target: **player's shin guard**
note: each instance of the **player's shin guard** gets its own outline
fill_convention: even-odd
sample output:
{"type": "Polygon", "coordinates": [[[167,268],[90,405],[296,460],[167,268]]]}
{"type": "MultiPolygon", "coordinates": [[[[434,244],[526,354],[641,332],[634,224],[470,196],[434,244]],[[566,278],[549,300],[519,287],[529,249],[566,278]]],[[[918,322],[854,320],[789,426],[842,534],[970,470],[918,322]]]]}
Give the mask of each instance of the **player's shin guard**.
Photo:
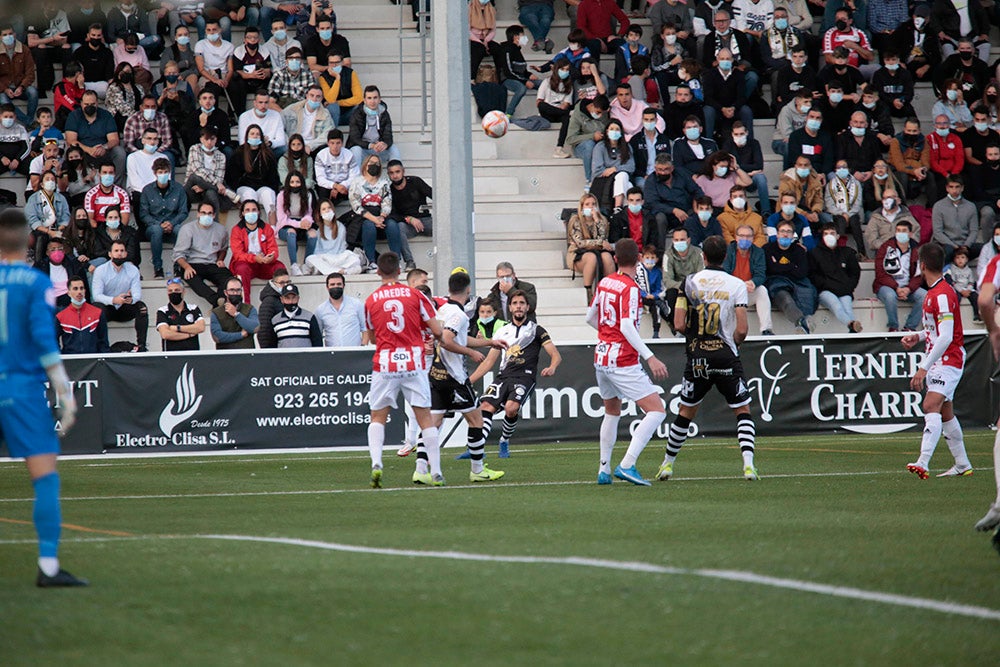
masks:
{"type": "Polygon", "coordinates": [[[416,437],[416,472],[424,474],[429,472],[429,463],[426,445],[424,441],[422,433],[418,430],[416,437]]]}
{"type": "Polygon", "coordinates": [[[942,423],[942,433],[958,468],[963,470],[972,467],[967,455],[962,428],[957,417],[953,417],[950,421],[942,423]]]}
{"type": "Polygon", "coordinates": [[[642,452],[649,441],[655,434],[657,429],[666,417],[665,412],[659,411],[654,411],[646,414],[635,429],[627,451],[621,462],[621,467],[627,469],[635,466],[638,457],[642,452]]]}
{"type": "Polygon", "coordinates": [[[688,436],[688,430],[691,423],[690,419],[683,416],[678,416],[669,428],[666,450],[665,463],[673,463],[686,440],[688,436]]]}
{"type": "Polygon", "coordinates": [[[371,422],[367,430],[368,444],[372,467],[382,468],[382,455],[384,443],[385,431],[385,425],[375,422],[371,422]]]}
{"type": "Polygon", "coordinates": [[[477,473],[482,472],[485,452],[485,440],[482,428],[469,427],[468,430],[467,444],[471,460],[471,468],[472,472],[477,473]]]}
{"type": "Polygon", "coordinates": [[[432,475],[441,475],[441,462],[439,440],[439,431],[437,427],[431,427],[422,430],[421,434],[425,447],[430,471],[432,475]]]}
{"type": "Polygon", "coordinates": [[[755,424],[752,417],[749,413],[742,413],[737,416],[737,434],[738,442],[745,465],[753,465],[755,446],[755,424]]]}
{"type": "Polygon", "coordinates": [[[33,513],[33,520],[39,541],[39,554],[41,558],[56,558],[57,554],[61,528],[61,514],[59,497],[60,487],[60,479],[57,471],[33,480],[35,499],[33,513]]]}
{"type": "Polygon", "coordinates": [[[617,439],[618,427],[620,419],[620,415],[613,415],[605,414],[602,423],[600,431],[600,471],[610,475],[612,471],[611,464],[611,459],[615,443],[617,439]]]}
{"type": "Polygon", "coordinates": [[[943,427],[941,413],[931,412],[925,415],[925,427],[922,437],[920,455],[917,462],[921,467],[927,469],[941,435],[943,427]]]}
{"type": "Polygon", "coordinates": [[[404,404],[404,411],[407,419],[404,437],[405,442],[411,444],[416,443],[420,432],[420,429],[411,405],[408,402],[404,404]]]}
{"type": "Polygon", "coordinates": [[[482,426],[483,434],[483,438],[484,444],[488,439],[493,426],[493,413],[484,410],[482,411],[483,427],[482,426]]]}
{"type": "Polygon", "coordinates": [[[518,418],[518,414],[514,414],[513,417],[505,415],[502,421],[501,439],[508,441],[510,440],[514,432],[518,418]]]}

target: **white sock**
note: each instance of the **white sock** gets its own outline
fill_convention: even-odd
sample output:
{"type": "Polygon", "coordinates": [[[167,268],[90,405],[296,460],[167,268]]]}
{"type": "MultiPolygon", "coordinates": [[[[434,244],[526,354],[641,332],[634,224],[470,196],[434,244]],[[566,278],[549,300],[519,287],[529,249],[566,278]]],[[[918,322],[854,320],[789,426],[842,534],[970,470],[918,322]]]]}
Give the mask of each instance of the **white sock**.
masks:
{"type": "Polygon", "coordinates": [[[929,464],[942,433],[942,418],[940,413],[925,413],[925,427],[922,437],[920,455],[916,463],[925,469],[929,469],[929,464]]]}
{"type": "Polygon", "coordinates": [[[961,470],[967,469],[972,467],[967,455],[961,426],[957,417],[953,417],[951,420],[942,424],[942,432],[951,453],[955,461],[956,467],[961,470]]]}
{"type": "Polygon", "coordinates": [[[642,452],[649,441],[655,434],[657,429],[665,419],[666,413],[662,411],[656,411],[647,413],[637,426],[634,432],[627,451],[621,462],[621,467],[627,469],[635,466],[638,457],[642,452]]]}
{"type": "Polygon", "coordinates": [[[384,444],[385,432],[385,425],[375,422],[370,422],[367,433],[368,437],[368,444],[372,467],[382,468],[382,453],[384,444]]]}
{"type": "Polygon", "coordinates": [[[441,467],[441,460],[439,442],[439,433],[437,427],[430,427],[421,431],[427,452],[429,466],[431,474],[442,474],[441,467]]]}
{"type": "Polygon", "coordinates": [[[743,451],[742,454],[744,466],[753,466],[754,460],[754,451],[743,451]]]}
{"type": "Polygon", "coordinates": [[[617,437],[618,426],[620,419],[620,415],[613,415],[605,414],[601,425],[600,434],[600,471],[611,474],[611,459],[614,447],[617,437]]]}
{"type": "Polygon", "coordinates": [[[484,460],[480,459],[481,460],[475,460],[471,461],[471,472],[474,474],[478,474],[482,472],[484,468],[484,460]]]}
{"type": "Polygon", "coordinates": [[[404,411],[407,419],[404,437],[405,442],[411,444],[415,444],[420,430],[413,410],[408,402],[404,404],[404,411]]]}
{"type": "Polygon", "coordinates": [[[1000,506],[1000,432],[999,430],[995,438],[993,453],[994,463],[994,470],[997,489],[997,497],[996,502],[997,506],[1000,506]]]}
{"type": "Polygon", "coordinates": [[[416,464],[416,472],[419,474],[427,474],[429,471],[429,465],[427,460],[421,459],[417,459],[416,464]]]}
{"type": "Polygon", "coordinates": [[[59,571],[59,560],[55,557],[38,557],[38,566],[45,575],[51,577],[56,575],[59,571]]]}

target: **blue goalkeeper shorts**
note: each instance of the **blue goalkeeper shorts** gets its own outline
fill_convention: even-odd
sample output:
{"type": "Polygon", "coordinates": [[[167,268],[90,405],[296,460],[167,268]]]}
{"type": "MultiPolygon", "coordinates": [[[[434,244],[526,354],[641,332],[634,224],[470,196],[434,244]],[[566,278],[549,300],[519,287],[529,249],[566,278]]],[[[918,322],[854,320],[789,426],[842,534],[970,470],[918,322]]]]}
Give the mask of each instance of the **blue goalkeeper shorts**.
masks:
{"type": "Polygon", "coordinates": [[[44,385],[36,380],[12,380],[9,375],[0,394],[0,431],[9,451],[10,456],[16,458],[26,458],[32,456],[59,453],[59,440],[54,425],[53,416],[44,392],[44,385]]]}

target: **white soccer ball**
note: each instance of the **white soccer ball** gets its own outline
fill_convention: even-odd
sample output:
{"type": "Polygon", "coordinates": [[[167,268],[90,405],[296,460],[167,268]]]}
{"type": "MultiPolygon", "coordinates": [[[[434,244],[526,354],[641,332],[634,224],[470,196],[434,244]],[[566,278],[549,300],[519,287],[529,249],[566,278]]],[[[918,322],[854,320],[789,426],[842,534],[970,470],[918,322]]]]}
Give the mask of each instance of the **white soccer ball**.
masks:
{"type": "Polygon", "coordinates": [[[505,135],[509,126],[508,118],[504,112],[498,110],[494,110],[487,113],[482,120],[482,127],[486,135],[492,138],[499,138],[505,135]]]}

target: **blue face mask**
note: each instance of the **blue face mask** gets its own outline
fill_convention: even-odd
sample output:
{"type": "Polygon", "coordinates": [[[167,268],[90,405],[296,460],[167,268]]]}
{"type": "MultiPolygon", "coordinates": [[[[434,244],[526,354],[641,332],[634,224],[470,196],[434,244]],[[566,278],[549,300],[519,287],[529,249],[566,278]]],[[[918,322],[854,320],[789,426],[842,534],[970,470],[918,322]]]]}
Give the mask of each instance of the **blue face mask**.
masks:
{"type": "Polygon", "coordinates": [[[622,137],[622,133],[617,130],[609,130],[607,134],[609,139],[613,141],[619,141],[622,137]]]}
{"type": "Polygon", "coordinates": [[[157,182],[161,185],[166,185],[170,180],[170,173],[161,173],[156,175],[157,182]]]}
{"type": "Polygon", "coordinates": [[[752,239],[737,238],[737,245],[738,249],[743,250],[747,250],[751,247],[752,243],[752,239]]]}
{"type": "Polygon", "coordinates": [[[491,317],[480,317],[478,321],[484,325],[487,325],[493,322],[495,318],[494,316],[489,316],[491,317]]]}
{"type": "Polygon", "coordinates": [[[807,168],[796,168],[796,173],[799,178],[807,178],[810,174],[811,169],[807,168]]]}
{"type": "Polygon", "coordinates": [[[215,107],[213,106],[206,109],[202,107],[201,111],[207,115],[209,115],[213,113],[215,109],[215,107]]]}
{"type": "Polygon", "coordinates": [[[715,168],[715,175],[720,178],[725,177],[728,172],[729,167],[722,165],[715,168]]]}
{"type": "Polygon", "coordinates": [[[107,219],[105,222],[107,229],[115,230],[120,227],[120,220],[116,218],[114,219],[107,219]]]}
{"type": "Polygon", "coordinates": [[[705,222],[709,221],[712,215],[712,211],[701,210],[696,213],[700,221],[705,222]]]}
{"type": "Polygon", "coordinates": [[[86,299],[85,298],[77,300],[77,299],[71,297],[71,301],[74,306],[79,307],[77,308],[82,307],[82,305],[86,303],[86,299]]]}
{"type": "Polygon", "coordinates": [[[788,249],[792,244],[794,239],[786,237],[778,237],[777,241],[780,248],[783,249],[788,249]]]}
{"type": "Polygon", "coordinates": [[[701,130],[697,127],[692,127],[684,130],[685,136],[688,140],[693,141],[699,139],[701,130]]]}
{"type": "Polygon", "coordinates": [[[150,154],[155,153],[158,148],[158,145],[150,144],[144,144],[143,147],[145,152],[149,153],[150,154]]]}
{"type": "Polygon", "coordinates": [[[816,119],[808,119],[806,122],[806,127],[810,130],[816,132],[820,130],[823,121],[816,119]]]}
{"type": "Polygon", "coordinates": [[[279,41],[283,41],[286,39],[287,33],[285,30],[277,30],[272,33],[275,40],[279,41]]]}
{"type": "Polygon", "coordinates": [[[2,41],[4,45],[8,47],[12,47],[16,40],[15,35],[7,35],[2,37],[2,41]]]}
{"type": "Polygon", "coordinates": [[[774,20],[775,27],[779,30],[786,30],[788,27],[788,20],[784,18],[779,18],[774,20]]]}
{"type": "Polygon", "coordinates": [[[370,116],[374,116],[378,115],[378,109],[372,109],[367,106],[363,106],[364,110],[366,114],[370,116]]]}
{"type": "Polygon", "coordinates": [[[176,40],[176,43],[180,45],[185,46],[189,44],[190,42],[190,37],[188,36],[178,36],[176,40]]]}
{"type": "Polygon", "coordinates": [[[795,213],[796,207],[794,204],[786,204],[782,206],[782,211],[785,215],[790,216],[795,213]]]}
{"type": "Polygon", "coordinates": [[[102,174],[100,177],[101,184],[105,187],[112,187],[115,178],[113,174],[102,174]]]}
{"type": "Polygon", "coordinates": [[[836,176],[842,180],[846,180],[849,175],[849,170],[846,168],[838,168],[836,171],[836,176]]]}
{"type": "Polygon", "coordinates": [[[897,62],[898,63],[886,64],[885,65],[886,69],[893,72],[897,71],[899,68],[899,63],[897,62]]]}
{"type": "Polygon", "coordinates": [[[259,138],[253,137],[255,138],[249,138],[247,139],[247,143],[251,146],[256,147],[261,145],[263,141],[259,138]]]}
{"type": "Polygon", "coordinates": [[[570,74],[570,70],[564,70],[560,69],[559,71],[558,69],[558,76],[561,80],[565,80],[569,78],[570,74]]]}
{"type": "Polygon", "coordinates": [[[830,93],[829,98],[830,102],[834,104],[838,104],[843,101],[843,93],[839,92],[830,93]]]}
{"type": "Polygon", "coordinates": [[[733,62],[729,60],[719,60],[719,67],[721,71],[726,72],[731,71],[733,64],[733,62]]]}
{"type": "Polygon", "coordinates": [[[338,65],[333,67],[333,71],[334,73],[339,75],[342,71],[343,67],[342,65],[338,65]]]}
{"type": "Polygon", "coordinates": [[[94,9],[95,8],[81,8],[80,10],[83,15],[89,15],[93,13],[94,9]]]}
{"type": "Polygon", "coordinates": [[[250,211],[244,214],[244,219],[247,223],[252,224],[256,224],[259,218],[259,213],[256,211],[250,211]]]}
{"type": "Polygon", "coordinates": [[[322,30],[318,31],[318,34],[321,40],[325,41],[329,41],[332,37],[332,29],[322,30]]]}
{"type": "Polygon", "coordinates": [[[288,69],[292,72],[298,72],[301,66],[301,60],[297,58],[293,59],[289,59],[287,62],[288,69]]]}
{"type": "Polygon", "coordinates": [[[200,215],[198,219],[199,223],[204,227],[211,227],[214,222],[214,217],[210,215],[200,215]]]}
{"type": "Polygon", "coordinates": [[[853,136],[859,137],[864,136],[865,132],[866,132],[866,128],[861,127],[857,127],[851,126],[850,130],[853,136]]]}
{"type": "Polygon", "coordinates": [[[674,241],[673,246],[676,252],[683,253],[687,251],[688,247],[688,241],[674,241]]]}
{"type": "Polygon", "coordinates": [[[628,207],[629,211],[634,214],[639,214],[642,210],[643,204],[629,204],[628,207]]]}
{"type": "Polygon", "coordinates": [[[208,34],[207,37],[210,41],[214,42],[218,42],[221,38],[223,36],[219,33],[215,33],[213,34],[208,34]]]}

